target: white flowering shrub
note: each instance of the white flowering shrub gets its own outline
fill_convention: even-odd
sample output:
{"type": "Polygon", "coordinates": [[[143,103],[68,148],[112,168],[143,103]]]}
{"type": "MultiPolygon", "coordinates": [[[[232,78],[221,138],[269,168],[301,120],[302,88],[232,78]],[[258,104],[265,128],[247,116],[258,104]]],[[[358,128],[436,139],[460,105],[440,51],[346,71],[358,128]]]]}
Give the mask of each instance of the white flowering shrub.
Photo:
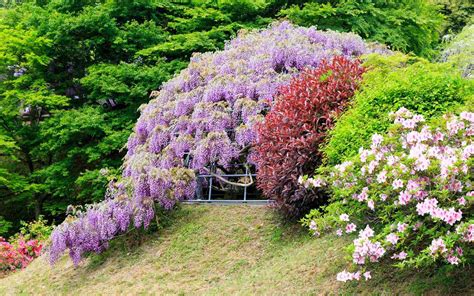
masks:
{"type": "Polygon", "coordinates": [[[423,116],[414,114],[403,108],[391,114],[394,124],[385,137],[374,133],[370,148],[361,148],[357,157],[331,168],[323,168],[318,171],[319,175],[312,178],[301,177],[300,182],[307,187],[326,187],[332,194],[332,203],[322,209],[314,210],[303,220],[303,224],[309,227],[314,234],[318,235],[322,232],[334,232],[337,236],[347,235],[351,233],[357,234],[350,248],[352,255],[352,271],[345,270],[336,275],[339,281],[370,279],[370,267],[382,261],[392,261],[396,267],[424,267],[444,265],[458,266],[469,262],[474,256],[474,219],[473,215],[474,193],[473,167],[474,153],[474,113],[463,112],[458,116],[445,116],[441,121],[431,125],[425,124],[423,116]]]}

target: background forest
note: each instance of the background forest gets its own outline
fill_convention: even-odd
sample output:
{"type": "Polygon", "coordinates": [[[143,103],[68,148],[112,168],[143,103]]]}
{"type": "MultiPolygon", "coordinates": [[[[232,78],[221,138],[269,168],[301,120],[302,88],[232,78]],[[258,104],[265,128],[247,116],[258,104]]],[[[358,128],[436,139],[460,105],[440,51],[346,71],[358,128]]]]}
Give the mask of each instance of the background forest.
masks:
{"type": "Polygon", "coordinates": [[[265,27],[275,19],[286,18],[299,25],[307,26],[315,25],[320,29],[355,32],[365,39],[386,44],[392,49],[433,59],[443,47],[443,37],[458,33],[469,21],[474,9],[470,1],[434,1],[410,0],[394,1],[370,0],[366,1],[346,0],[342,1],[220,0],[177,1],[155,0],[108,1],[39,0],[35,1],[2,1],[0,12],[0,235],[7,236],[19,230],[21,220],[28,221],[44,216],[49,223],[58,223],[64,219],[67,206],[71,204],[86,204],[103,199],[107,183],[119,172],[125,152],[124,146],[139,115],[138,108],[149,100],[150,93],[185,67],[193,53],[222,49],[227,41],[240,30],[265,27]]]}
{"type": "Polygon", "coordinates": [[[288,295],[338,293],[347,294],[410,294],[421,295],[472,294],[474,253],[474,2],[467,0],[0,0],[0,295],[89,293],[94,294],[151,293],[162,294],[257,294],[288,295]]]}

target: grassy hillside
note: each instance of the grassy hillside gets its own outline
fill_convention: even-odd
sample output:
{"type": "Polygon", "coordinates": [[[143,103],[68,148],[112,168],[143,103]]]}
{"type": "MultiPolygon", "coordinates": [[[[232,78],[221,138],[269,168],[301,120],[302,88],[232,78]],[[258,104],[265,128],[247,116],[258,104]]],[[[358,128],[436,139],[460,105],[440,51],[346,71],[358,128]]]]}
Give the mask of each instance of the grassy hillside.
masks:
{"type": "Polygon", "coordinates": [[[98,295],[132,294],[225,295],[233,294],[242,295],[258,294],[263,295],[368,294],[386,295],[403,294],[418,294],[441,295],[454,294],[465,295],[474,293],[473,268],[448,277],[436,274],[432,275],[420,271],[416,274],[400,272],[388,266],[373,273],[375,279],[369,282],[353,283],[344,285],[335,281],[335,274],[345,267],[343,244],[345,239],[340,239],[329,236],[317,239],[309,237],[299,226],[282,224],[277,215],[269,208],[258,206],[212,206],[186,205],[175,211],[164,229],[145,235],[129,234],[116,240],[109,250],[101,255],[92,255],[76,269],[66,256],[52,269],[42,256],[24,270],[0,280],[0,295],[49,295],[53,294],[98,295]]]}

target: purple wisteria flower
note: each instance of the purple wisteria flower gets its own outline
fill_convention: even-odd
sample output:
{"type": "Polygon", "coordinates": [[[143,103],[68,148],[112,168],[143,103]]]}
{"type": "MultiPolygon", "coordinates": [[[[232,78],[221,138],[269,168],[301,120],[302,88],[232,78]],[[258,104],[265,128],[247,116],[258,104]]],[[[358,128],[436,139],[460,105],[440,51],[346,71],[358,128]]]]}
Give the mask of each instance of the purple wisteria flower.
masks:
{"type": "Polygon", "coordinates": [[[155,203],[166,209],[171,209],[177,202],[193,198],[197,187],[196,173],[205,173],[210,166],[229,171],[235,163],[250,160],[249,149],[256,140],[255,124],[264,119],[264,114],[272,105],[272,99],[280,87],[286,84],[302,70],[308,67],[317,67],[323,60],[338,55],[351,59],[367,53],[384,51],[383,47],[367,44],[356,34],[318,31],[314,28],[297,27],[288,22],[278,22],[263,30],[241,32],[238,37],[227,43],[224,50],[212,53],[194,54],[188,67],[175,77],[163,85],[157,95],[146,105],[140,107],[141,114],[127,144],[128,151],[123,166],[123,180],[113,197],[90,209],[83,215],[56,228],[52,236],[51,257],[53,262],[67,248],[76,264],[83,254],[90,251],[101,251],[116,234],[123,232],[131,225],[135,227],[147,227],[154,216],[153,207],[155,203]],[[126,196],[120,199],[116,196],[126,196]]]}

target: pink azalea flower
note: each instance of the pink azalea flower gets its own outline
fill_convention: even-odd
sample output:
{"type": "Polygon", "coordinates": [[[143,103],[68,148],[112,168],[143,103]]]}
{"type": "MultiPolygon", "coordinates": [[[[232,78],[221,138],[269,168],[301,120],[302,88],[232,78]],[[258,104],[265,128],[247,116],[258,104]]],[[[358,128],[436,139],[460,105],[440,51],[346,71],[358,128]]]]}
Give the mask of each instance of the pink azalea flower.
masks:
{"type": "Polygon", "coordinates": [[[416,199],[419,200],[423,200],[427,195],[428,197],[428,193],[427,192],[423,190],[420,190],[416,192],[415,195],[416,199]]]}
{"type": "Polygon", "coordinates": [[[424,122],[425,120],[423,116],[419,114],[415,114],[412,119],[416,122],[418,123],[419,122],[424,122]]]}
{"type": "Polygon", "coordinates": [[[450,264],[454,265],[458,265],[459,263],[459,259],[458,257],[453,255],[449,255],[447,258],[447,260],[450,264]]]}
{"type": "Polygon", "coordinates": [[[373,160],[369,163],[368,168],[368,173],[371,174],[373,173],[377,166],[378,166],[379,162],[375,160],[373,160]]]}
{"type": "Polygon", "coordinates": [[[366,199],[367,201],[368,195],[368,191],[369,191],[368,187],[364,187],[362,190],[362,192],[360,194],[356,195],[356,199],[361,202],[365,201],[366,199]]]}
{"type": "Polygon", "coordinates": [[[337,278],[336,276],[337,281],[347,282],[348,281],[355,280],[359,280],[360,278],[360,273],[359,271],[354,273],[348,272],[345,270],[337,274],[337,278]]]}
{"type": "Polygon", "coordinates": [[[362,148],[359,150],[360,158],[361,162],[365,163],[367,160],[368,156],[369,156],[373,153],[369,150],[366,150],[362,148]]]}
{"type": "Polygon", "coordinates": [[[413,180],[409,180],[407,183],[407,187],[406,185],[407,190],[412,191],[414,191],[420,188],[420,184],[417,181],[413,180]]]}
{"type": "Polygon", "coordinates": [[[399,252],[401,253],[394,254],[391,258],[391,259],[395,259],[402,260],[406,259],[407,255],[407,253],[403,251],[399,252]]]}
{"type": "Polygon", "coordinates": [[[352,162],[351,161],[347,161],[340,164],[335,166],[335,167],[340,173],[344,173],[348,167],[352,165],[352,162]]]}
{"type": "Polygon", "coordinates": [[[474,224],[470,224],[467,228],[467,229],[464,233],[463,239],[467,242],[474,242],[474,224]]]}
{"type": "Polygon", "coordinates": [[[351,223],[347,225],[346,228],[346,233],[351,233],[357,230],[355,229],[357,228],[355,224],[353,223],[351,223]]]}
{"type": "Polygon", "coordinates": [[[314,179],[312,178],[307,181],[315,188],[323,187],[325,184],[324,180],[320,179],[322,178],[318,178],[314,179]]]}
{"type": "Polygon", "coordinates": [[[438,200],[433,198],[434,199],[427,199],[422,202],[423,203],[418,203],[416,207],[417,213],[421,216],[422,216],[428,213],[433,213],[435,209],[437,209],[438,200]]]}
{"type": "Polygon", "coordinates": [[[399,238],[396,234],[392,233],[391,233],[386,236],[386,241],[387,241],[393,245],[397,244],[397,243],[399,239],[399,238]]]}
{"type": "Polygon", "coordinates": [[[410,201],[412,197],[413,196],[406,191],[401,191],[399,195],[399,204],[403,205],[407,205],[410,201]]]}
{"type": "Polygon", "coordinates": [[[397,225],[397,228],[398,232],[403,232],[407,229],[408,225],[409,224],[404,223],[400,223],[400,221],[397,225]]]}
{"type": "Polygon", "coordinates": [[[366,281],[370,279],[371,279],[371,273],[372,272],[368,271],[363,274],[363,275],[366,281]]]}
{"type": "Polygon", "coordinates": [[[381,171],[377,176],[377,181],[378,183],[382,183],[386,182],[387,178],[387,171],[385,170],[381,171]]]}
{"type": "Polygon", "coordinates": [[[449,210],[444,212],[444,216],[442,218],[446,223],[450,225],[454,225],[456,222],[461,220],[462,218],[462,214],[461,210],[455,211],[454,208],[450,208],[449,210]]]}
{"type": "Polygon", "coordinates": [[[434,239],[429,247],[431,255],[434,255],[438,253],[445,253],[447,250],[444,242],[442,238],[438,238],[440,239],[434,239]]]}
{"type": "Polygon", "coordinates": [[[390,166],[392,166],[398,162],[399,160],[399,158],[395,156],[391,155],[389,156],[388,156],[387,160],[387,164],[390,166]]]}
{"type": "Polygon", "coordinates": [[[368,200],[368,207],[372,210],[376,209],[375,208],[375,204],[373,200],[368,200]]]}
{"type": "Polygon", "coordinates": [[[471,145],[466,146],[463,151],[463,155],[462,153],[464,159],[468,159],[471,155],[474,155],[474,144],[469,144],[471,145]]]}
{"type": "Polygon", "coordinates": [[[450,135],[454,135],[455,134],[459,131],[465,127],[464,123],[455,119],[448,122],[447,121],[447,125],[446,125],[450,135]]]}
{"type": "Polygon", "coordinates": [[[430,164],[430,160],[423,156],[420,156],[415,162],[415,171],[424,171],[428,169],[430,164]]]}
{"type": "Polygon", "coordinates": [[[472,123],[474,123],[474,113],[470,112],[461,112],[460,114],[460,118],[464,120],[468,121],[472,123]]]}
{"type": "Polygon", "coordinates": [[[367,238],[361,237],[354,240],[354,244],[355,248],[352,256],[353,258],[353,262],[360,265],[365,264],[366,259],[369,259],[370,262],[377,262],[385,254],[385,250],[382,246],[380,242],[372,242],[367,238]]]}
{"type": "Polygon", "coordinates": [[[397,179],[393,181],[392,185],[393,189],[398,189],[403,187],[403,181],[401,179],[397,179]]]}
{"type": "Polygon", "coordinates": [[[352,275],[348,272],[345,270],[341,272],[340,272],[337,274],[336,279],[337,281],[346,282],[352,279],[352,275]]]}
{"type": "Polygon", "coordinates": [[[405,119],[407,120],[402,120],[401,123],[404,128],[409,129],[414,129],[416,125],[416,121],[415,121],[411,119],[405,119]]]}
{"type": "Polygon", "coordinates": [[[383,136],[382,136],[378,134],[373,134],[371,140],[372,138],[372,149],[379,147],[383,140],[383,136]]]}
{"type": "Polygon", "coordinates": [[[339,218],[342,222],[343,221],[348,222],[349,220],[349,216],[346,214],[344,213],[340,215],[339,218]]]}
{"type": "Polygon", "coordinates": [[[444,139],[444,134],[439,131],[437,131],[434,135],[433,141],[436,142],[443,141],[444,139]]]}
{"type": "Polygon", "coordinates": [[[368,238],[373,237],[374,233],[375,232],[371,229],[369,225],[366,225],[366,228],[364,230],[360,231],[359,237],[364,238],[368,238]]]}

